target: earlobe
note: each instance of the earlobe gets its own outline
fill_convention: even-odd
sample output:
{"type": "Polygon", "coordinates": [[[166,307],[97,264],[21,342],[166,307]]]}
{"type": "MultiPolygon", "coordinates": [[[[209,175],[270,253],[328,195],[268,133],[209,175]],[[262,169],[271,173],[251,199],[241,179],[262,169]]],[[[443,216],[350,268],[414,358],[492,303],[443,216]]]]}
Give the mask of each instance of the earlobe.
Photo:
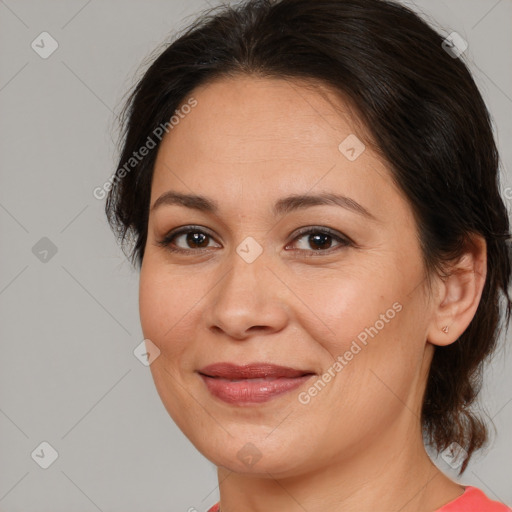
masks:
{"type": "Polygon", "coordinates": [[[472,235],[471,241],[467,243],[466,250],[460,258],[448,264],[446,269],[447,277],[438,277],[439,291],[434,307],[431,324],[428,331],[427,341],[434,345],[445,346],[455,342],[467,328],[474,316],[478,307],[484,287],[487,269],[487,249],[485,239],[479,235],[472,235]]]}

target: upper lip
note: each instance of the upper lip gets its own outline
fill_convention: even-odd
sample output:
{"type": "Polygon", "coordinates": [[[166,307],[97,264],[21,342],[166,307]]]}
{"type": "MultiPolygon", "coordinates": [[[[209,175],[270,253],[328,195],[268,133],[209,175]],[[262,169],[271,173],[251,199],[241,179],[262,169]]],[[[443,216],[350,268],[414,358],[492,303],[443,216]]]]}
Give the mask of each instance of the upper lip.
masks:
{"type": "Polygon", "coordinates": [[[278,378],[282,377],[291,378],[301,377],[301,376],[313,374],[315,372],[266,363],[252,363],[244,365],[238,365],[226,362],[221,362],[206,366],[199,370],[199,373],[211,377],[215,377],[229,379],[240,379],[263,378],[267,377],[278,378]]]}

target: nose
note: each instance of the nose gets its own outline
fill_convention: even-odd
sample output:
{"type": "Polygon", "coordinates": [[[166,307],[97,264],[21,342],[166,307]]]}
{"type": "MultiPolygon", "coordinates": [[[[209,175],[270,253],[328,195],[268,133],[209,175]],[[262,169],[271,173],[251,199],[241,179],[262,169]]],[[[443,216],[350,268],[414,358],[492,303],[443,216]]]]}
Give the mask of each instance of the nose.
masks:
{"type": "Polygon", "coordinates": [[[289,316],[286,302],[286,298],[289,291],[269,267],[270,262],[264,251],[255,261],[249,263],[233,251],[228,270],[224,267],[223,274],[218,283],[207,296],[203,318],[206,322],[206,327],[217,334],[223,333],[232,339],[243,340],[255,335],[259,336],[278,332],[286,326],[289,316]]]}

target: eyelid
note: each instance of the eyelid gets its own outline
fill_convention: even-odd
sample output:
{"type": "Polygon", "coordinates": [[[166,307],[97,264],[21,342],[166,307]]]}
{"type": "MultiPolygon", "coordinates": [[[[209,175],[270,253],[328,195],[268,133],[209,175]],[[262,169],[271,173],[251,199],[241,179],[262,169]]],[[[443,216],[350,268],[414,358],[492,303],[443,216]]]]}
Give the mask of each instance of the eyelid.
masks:
{"type": "Polygon", "coordinates": [[[306,234],[315,233],[322,233],[327,234],[337,239],[350,243],[354,243],[349,237],[338,231],[329,227],[325,226],[312,225],[301,228],[292,234],[294,240],[297,238],[306,234]]]}

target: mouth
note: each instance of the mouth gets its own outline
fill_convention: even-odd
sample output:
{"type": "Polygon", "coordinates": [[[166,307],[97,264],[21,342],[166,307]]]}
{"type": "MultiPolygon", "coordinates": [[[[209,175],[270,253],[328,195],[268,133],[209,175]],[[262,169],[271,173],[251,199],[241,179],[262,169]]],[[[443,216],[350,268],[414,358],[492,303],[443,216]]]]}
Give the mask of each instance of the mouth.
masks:
{"type": "Polygon", "coordinates": [[[227,403],[234,405],[246,405],[263,403],[293,390],[300,386],[316,373],[309,370],[304,370],[264,363],[254,363],[241,366],[225,362],[209,365],[198,371],[207,388],[213,396],[227,403]]]}

